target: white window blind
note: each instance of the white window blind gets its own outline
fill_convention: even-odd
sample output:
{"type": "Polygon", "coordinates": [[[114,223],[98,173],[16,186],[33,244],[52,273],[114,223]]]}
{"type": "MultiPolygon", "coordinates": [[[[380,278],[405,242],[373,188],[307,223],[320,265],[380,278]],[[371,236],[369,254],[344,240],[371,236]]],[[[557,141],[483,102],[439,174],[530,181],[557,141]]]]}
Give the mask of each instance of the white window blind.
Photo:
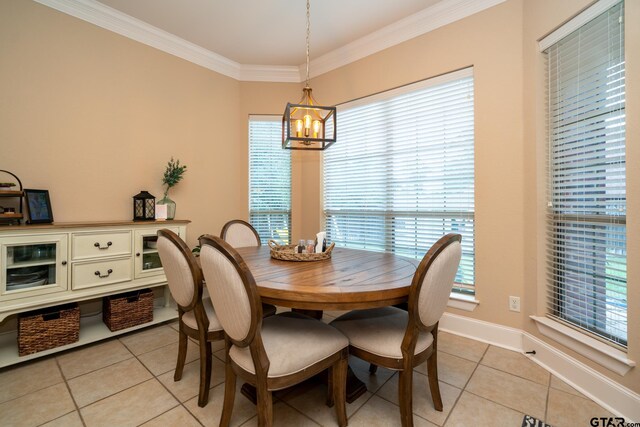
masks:
{"type": "Polygon", "coordinates": [[[549,183],[548,222],[548,315],[586,331],[604,340],[625,347],[627,342],[626,216],[625,151],[625,79],[623,3],[618,3],[545,50],[548,66],[549,183]]]}
{"type": "Polygon", "coordinates": [[[472,69],[467,69],[361,99],[338,107],[337,142],[324,153],[323,167],[324,185],[324,211],[328,239],[340,246],[377,251],[385,251],[420,259],[437,239],[449,232],[461,233],[462,237],[462,260],[456,279],[456,290],[473,293],[474,275],[474,91],[472,69]]]}
{"type": "Polygon", "coordinates": [[[263,245],[271,238],[286,245],[290,242],[291,218],[291,151],[281,149],[281,116],[250,116],[249,121],[249,198],[250,222],[260,235],[263,245]]]}

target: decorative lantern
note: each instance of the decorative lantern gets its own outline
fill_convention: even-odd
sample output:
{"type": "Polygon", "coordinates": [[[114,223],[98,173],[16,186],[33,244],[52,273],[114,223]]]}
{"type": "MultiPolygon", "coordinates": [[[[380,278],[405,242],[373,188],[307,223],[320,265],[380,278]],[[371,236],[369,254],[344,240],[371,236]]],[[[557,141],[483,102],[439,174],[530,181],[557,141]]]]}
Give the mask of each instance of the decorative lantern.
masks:
{"type": "Polygon", "coordinates": [[[133,221],[151,221],[155,220],[155,197],[145,190],[143,190],[138,194],[133,197],[133,221]]]}

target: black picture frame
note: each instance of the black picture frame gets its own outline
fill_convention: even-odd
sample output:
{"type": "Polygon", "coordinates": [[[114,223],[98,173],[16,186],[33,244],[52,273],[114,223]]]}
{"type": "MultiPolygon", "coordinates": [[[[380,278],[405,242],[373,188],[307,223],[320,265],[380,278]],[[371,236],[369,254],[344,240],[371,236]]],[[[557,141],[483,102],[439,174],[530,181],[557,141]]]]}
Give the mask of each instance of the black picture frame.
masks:
{"type": "Polygon", "coordinates": [[[24,193],[27,217],[26,224],[44,224],[53,222],[53,217],[49,194],[49,190],[24,189],[24,193]]]}

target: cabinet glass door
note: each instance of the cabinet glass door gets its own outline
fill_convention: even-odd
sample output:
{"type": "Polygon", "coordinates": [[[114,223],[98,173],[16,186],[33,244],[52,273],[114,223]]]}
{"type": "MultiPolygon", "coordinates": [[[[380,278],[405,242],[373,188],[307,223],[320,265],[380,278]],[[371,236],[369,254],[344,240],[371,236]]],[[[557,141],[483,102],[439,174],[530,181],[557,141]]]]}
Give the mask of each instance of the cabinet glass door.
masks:
{"type": "Polygon", "coordinates": [[[144,272],[148,271],[162,268],[160,257],[157,248],[157,236],[153,235],[154,236],[143,236],[142,239],[143,243],[142,256],[142,271],[144,272]]]}
{"type": "MultiPolygon", "coordinates": [[[[164,274],[164,272],[157,247],[157,231],[162,228],[150,228],[152,229],[138,230],[135,231],[135,248],[136,252],[135,265],[135,278],[141,278],[164,274]]],[[[179,235],[179,228],[172,227],[165,227],[179,235]]]]}
{"type": "Polygon", "coordinates": [[[67,237],[63,235],[48,235],[44,236],[24,236],[8,237],[0,239],[1,254],[0,259],[0,295],[2,299],[10,299],[19,298],[59,291],[67,289],[67,237]]]}
{"type": "Polygon", "coordinates": [[[10,246],[6,248],[7,252],[6,273],[6,292],[9,292],[22,289],[31,289],[40,287],[50,284],[56,284],[57,279],[56,270],[57,266],[56,257],[56,243],[48,243],[44,244],[30,244],[10,246]]]}

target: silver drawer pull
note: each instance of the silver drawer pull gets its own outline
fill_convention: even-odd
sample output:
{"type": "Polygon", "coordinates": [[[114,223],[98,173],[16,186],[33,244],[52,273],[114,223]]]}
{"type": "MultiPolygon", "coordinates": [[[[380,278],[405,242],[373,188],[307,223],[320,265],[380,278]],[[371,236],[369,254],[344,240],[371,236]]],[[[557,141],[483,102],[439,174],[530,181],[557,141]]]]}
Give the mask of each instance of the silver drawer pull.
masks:
{"type": "Polygon", "coordinates": [[[112,247],[112,243],[113,242],[109,241],[106,246],[100,246],[102,245],[98,242],[95,242],[93,246],[101,250],[106,249],[108,249],[111,245],[112,247]]]}
{"type": "Polygon", "coordinates": [[[105,278],[110,276],[110,275],[113,271],[112,269],[108,269],[106,275],[103,275],[99,272],[101,271],[95,271],[95,273],[94,274],[100,278],[105,278]]]}

